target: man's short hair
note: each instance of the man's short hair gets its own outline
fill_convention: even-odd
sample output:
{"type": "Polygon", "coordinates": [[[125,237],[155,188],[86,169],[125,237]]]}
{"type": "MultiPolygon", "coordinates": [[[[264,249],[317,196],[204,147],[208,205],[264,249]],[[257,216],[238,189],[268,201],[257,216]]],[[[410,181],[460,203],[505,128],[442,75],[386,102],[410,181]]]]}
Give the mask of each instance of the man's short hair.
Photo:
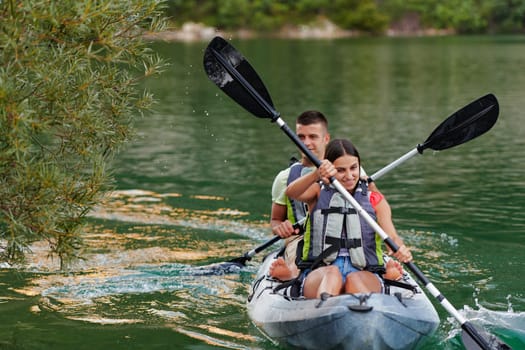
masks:
{"type": "Polygon", "coordinates": [[[309,110],[302,113],[297,117],[296,122],[297,124],[306,125],[320,123],[324,125],[327,130],[328,128],[328,122],[326,118],[321,112],[313,110],[309,110]]]}

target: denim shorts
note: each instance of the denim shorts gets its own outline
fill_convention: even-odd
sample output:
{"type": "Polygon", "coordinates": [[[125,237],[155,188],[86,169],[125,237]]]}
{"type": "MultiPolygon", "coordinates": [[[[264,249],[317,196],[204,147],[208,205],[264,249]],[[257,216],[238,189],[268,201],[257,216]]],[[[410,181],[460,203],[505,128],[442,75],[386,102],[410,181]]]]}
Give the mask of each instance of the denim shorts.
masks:
{"type": "Polygon", "coordinates": [[[361,270],[352,265],[351,260],[349,256],[338,256],[332,263],[331,265],[337,266],[343,277],[343,284],[344,282],[345,284],[347,275],[353,272],[356,272],[361,270]]]}
{"type": "MultiPolygon", "coordinates": [[[[349,256],[338,256],[334,262],[331,264],[337,266],[342,275],[343,279],[343,285],[346,281],[346,278],[350,273],[358,271],[362,271],[361,270],[352,265],[351,260],[349,256]]],[[[378,274],[374,273],[374,275],[378,280],[380,284],[381,288],[381,292],[384,292],[384,284],[383,280],[378,274]]]]}
{"type": "MultiPolygon", "coordinates": [[[[330,264],[337,266],[343,278],[343,285],[346,281],[346,278],[350,273],[360,271],[362,271],[356,267],[352,265],[351,260],[349,256],[339,256],[330,264]]],[[[303,273],[303,278],[301,284],[300,291],[300,295],[303,295],[304,284],[306,277],[312,270],[307,268],[303,273]]],[[[379,275],[374,273],[374,274],[380,283],[381,287],[381,292],[384,292],[384,283],[382,279],[379,275]]]]}
{"type": "MultiPolygon", "coordinates": [[[[339,270],[343,277],[343,284],[346,280],[346,276],[351,273],[354,272],[360,271],[361,270],[357,268],[351,264],[351,260],[349,256],[339,256],[329,265],[332,265],[337,266],[339,270]]],[[[312,270],[308,268],[303,273],[305,278],[312,270]]]]}

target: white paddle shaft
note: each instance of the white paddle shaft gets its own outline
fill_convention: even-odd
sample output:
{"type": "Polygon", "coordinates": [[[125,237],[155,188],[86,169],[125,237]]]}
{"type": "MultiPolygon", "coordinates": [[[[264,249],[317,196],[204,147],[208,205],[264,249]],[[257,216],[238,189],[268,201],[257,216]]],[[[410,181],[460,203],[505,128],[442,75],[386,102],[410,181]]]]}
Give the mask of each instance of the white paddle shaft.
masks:
{"type": "Polygon", "coordinates": [[[372,175],[370,177],[371,181],[374,181],[381,177],[388,172],[392,170],[409,159],[413,157],[417,154],[419,153],[417,146],[416,148],[415,148],[391,163],[376,172],[372,175]]]}

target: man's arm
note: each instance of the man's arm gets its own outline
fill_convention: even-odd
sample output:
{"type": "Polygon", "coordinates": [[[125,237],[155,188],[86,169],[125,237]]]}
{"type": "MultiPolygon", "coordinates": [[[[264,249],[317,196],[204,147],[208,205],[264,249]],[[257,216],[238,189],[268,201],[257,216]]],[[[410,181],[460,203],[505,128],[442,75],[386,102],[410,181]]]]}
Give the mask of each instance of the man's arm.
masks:
{"type": "Polygon", "coordinates": [[[287,181],[289,174],[289,168],[280,172],[275,178],[272,187],[272,197],[271,220],[272,233],[282,238],[286,238],[298,232],[293,227],[287,216],[287,211],[285,189],[286,191],[287,181]]]}
{"type": "Polygon", "coordinates": [[[294,229],[292,224],[287,218],[287,207],[274,202],[272,203],[271,218],[271,225],[273,234],[274,234],[282,238],[285,238],[289,237],[295,233],[299,233],[298,229],[294,229]]]}

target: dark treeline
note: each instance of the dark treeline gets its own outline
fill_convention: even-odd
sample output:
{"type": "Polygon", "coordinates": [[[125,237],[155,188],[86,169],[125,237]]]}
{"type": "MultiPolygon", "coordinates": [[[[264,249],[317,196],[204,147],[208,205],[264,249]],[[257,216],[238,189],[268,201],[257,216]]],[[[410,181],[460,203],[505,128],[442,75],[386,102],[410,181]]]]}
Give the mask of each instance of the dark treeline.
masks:
{"type": "Polygon", "coordinates": [[[270,32],[277,31],[287,25],[313,24],[320,19],[328,19],[343,29],[360,31],[375,34],[382,34],[388,29],[395,29],[407,31],[415,31],[428,29],[447,30],[457,33],[523,33],[525,26],[525,0],[168,0],[168,14],[175,23],[182,23],[188,21],[200,22],[224,30],[247,29],[270,32]]]}

